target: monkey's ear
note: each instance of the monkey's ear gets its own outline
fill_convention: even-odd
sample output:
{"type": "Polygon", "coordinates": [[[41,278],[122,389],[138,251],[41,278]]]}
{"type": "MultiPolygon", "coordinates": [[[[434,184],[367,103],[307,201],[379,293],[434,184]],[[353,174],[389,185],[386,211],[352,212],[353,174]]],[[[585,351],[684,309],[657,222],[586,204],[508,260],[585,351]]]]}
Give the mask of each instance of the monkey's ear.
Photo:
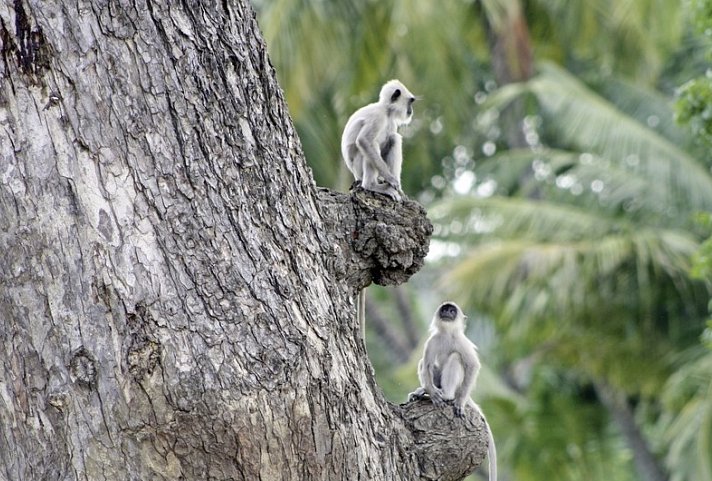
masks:
{"type": "Polygon", "coordinates": [[[396,89],[392,95],[390,100],[393,102],[400,97],[401,93],[401,91],[400,89],[396,89]]]}

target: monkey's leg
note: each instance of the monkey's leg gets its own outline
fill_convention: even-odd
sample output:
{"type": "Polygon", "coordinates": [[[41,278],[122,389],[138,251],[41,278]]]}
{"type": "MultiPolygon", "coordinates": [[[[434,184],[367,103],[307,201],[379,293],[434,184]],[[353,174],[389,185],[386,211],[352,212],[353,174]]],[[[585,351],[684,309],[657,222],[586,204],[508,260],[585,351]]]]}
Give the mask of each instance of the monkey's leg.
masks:
{"type": "Polygon", "coordinates": [[[364,157],[355,146],[350,150],[353,155],[351,163],[347,162],[347,165],[354,176],[355,180],[362,183],[364,172],[363,166],[364,162],[364,157]]]}
{"type": "Polygon", "coordinates": [[[363,164],[363,172],[362,187],[366,190],[384,194],[399,202],[401,199],[400,195],[397,190],[388,184],[382,184],[377,181],[378,173],[377,169],[370,164],[368,160],[364,159],[363,164]]]}
{"type": "Polygon", "coordinates": [[[441,378],[441,387],[444,400],[453,400],[458,389],[464,381],[464,371],[460,357],[458,353],[455,352],[449,355],[443,367],[441,378]]]}
{"type": "MultiPolygon", "coordinates": [[[[364,177],[367,177],[366,169],[370,169],[376,171],[374,178],[374,183],[376,182],[379,175],[384,179],[385,183],[390,185],[394,190],[399,183],[399,180],[395,178],[383,158],[379,147],[374,140],[375,138],[367,132],[362,131],[357,139],[356,144],[364,158],[364,177]]],[[[375,134],[375,131],[370,134],[375,134]]]]}
{"type": "Polygon", "coordinates": [[[402,194],[401,182],[402,158],[402,136],[396,133],[389,137],[387,144],[387,148],[382,151],[384,160],[390,171],[398,181],[398,185],[394,187],[402,194]]]}

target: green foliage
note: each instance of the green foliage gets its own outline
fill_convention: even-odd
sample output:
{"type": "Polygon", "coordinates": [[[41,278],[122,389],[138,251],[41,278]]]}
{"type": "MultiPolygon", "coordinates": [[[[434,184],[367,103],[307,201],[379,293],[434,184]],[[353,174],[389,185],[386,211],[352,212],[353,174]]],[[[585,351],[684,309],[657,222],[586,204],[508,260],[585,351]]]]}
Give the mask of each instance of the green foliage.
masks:
{"type": "Polygon", "coordinates": [[[653,0],[622,1],[616,0],[594,0],[573,2],[564,0],[538,0],[525,2],[528,12],[527,17],[533,19],[530,26],[533,36],[540,40],[540,49],[544,50],[539,59],[555,60],[559,64],[578,70],[588,67],[592,71],[614,72],[628,76],[643,84],[654,85],[667,56],[677,46],[683,30],[683,11],[678,3],[653,0]]]}
{"type": "Polygon", "coordinates": [[[523,481],[535,481],[546,479],[554,481],[633,480],[631,465],[631,453],[620,443],[607,421],[606,412],[597,401],[596,396],[591,385],[568,369],[540,362],[530,368],[529,361],[523,361],[518,381],[526,392],[500,390],[496,398],[484,402],[483,407],[494,430],[500,460],[507,459],[508,471],[512,473],[512,479],[523,481]]]}
{"type": "MultiPolygon", "coordinates": [[[[712,282],[712,237],[710,237],[700,245],[699,249],[695,254],[693,258],[693,263],[691,272],[694,277],[712,282]]],[[[703,213],[699,213],[696,218],[698,223],[707,231],[712,231],[712,213],[705,212],[703,213]]]]}
{"type": "MultiPolygon", "coordinates": [[[[491,340],[476,328],[469,333],[482,348],[484,366],[475,396],[487,413],[498,440],[502,470],[514,480],[634,480],[632,454],[590,390],[591,381],[601,380],[636,399],[638,419],[664,459],[673,481],[710,481],[710,351],[700,350],[700,335],[712,345],[712,324],[705,328],[712,271],[710,225],[696,219],[712,209],[712,179],[708,146],[712,141],[710,77],[702,77],[681,88],[675,116],[692,127],[687,132],[674,123],[668,91],[705,71],[701,49],[712,35],[712,0],[691,0],[687,14],[702,35],[696,37],[683,23],[685,11],[678,2],[599,0],[573,2],[562,0],[501,0],[437,2],[414,0],[255,0],[270,53],[317,184],[344,189],[352,182],[340,159],[339,140],[345,120],[355,108],[375,100],[381,82],[397,76],[419,96],[414,123],[404,130],[404,191],[430,205],[429,214],[436,224],[436,238],[430,248],[442,259],[427,266],[428,280],[420,286],[419,297],[441,297],[430,280],[438,268],[448,272],[439,288],[496,331],[491,340]],[[540,62],[536,77],[524,84],[499,86],[493,83],[491,29],[508,14],[522,8],[534,50],[540,62]],[[506,150],[508,128],[501,112],[514,101],[521,108],[528,149],[506,150]]],[[[379,383],[398,402],[414,387],[417,351],[408,363],[395,367],[379,341],[370,339],[369,354],[377,367],[379,383]]]]}
{"type": "Polygon", "coordinates": [[[712,32],[707,30],[712,29],[712,0],[691,0],[689,6],[689,13],[693,24],[697,31],[704,34],[712,36],[712,32]]]}
{"type": "Polygon", "coordinates": [[[712,415],[712,351],[697,346],[679,354],[677,361],[677,369],[669,378],[662,392],[662,401],[666,408],[666,414],[659,419],[656,429],[662,436],[662,440],[666,447],[667,454],[665,460],[673,473],[672,481],[688,480],[703,481],[712,481],[712,415]]]}
{"type": "MultiPolygon", "coordinates": [[[[690,145],[682,131],[650,121],[650,107],[641,112],[646,92],[641,90],[626,100],[618,89],[614,103],[556,66],[543,65],[538,76],[525,84],[506,86],[493,94],[482,107],[497,111],[523,95],[535,99],[540,123],[538,134],[550,146],[501,152],[480,164],[475,172],[483,182],[496,182],[493,195],[470,194],[447,197],[431,209],[438,237],[461,246],[465,253],[454,259],[443,282],[456,299],[465,299],[469,310],[483,311],[493,317],[501,334],[500,347],[509,362],[539,352],[545,366],[564,366],[580,380],[601,381],[641,401],[641,406],[654,406],[653,420],[662,433],[661,452],[674,447],[688,456],[667,456],[668,467],[681,479],[701,479],[708,462],[702,455],[707,443],[704,432],[695,437],[679,429],[695,431],[686,410],[699,406],[705,414],[709,402],[703,389],[695,390],[683,407],[672,403],[660,406],[659,393],[665,389],[674,394],[680,386],[671,381],[679,368],[675,353],[699,344],[709,296],[705,284],[691,278],[692,260],[708,230],[696,220],[696,212],[712,209],[712,176],[702,163],[680,146],[690,145]],[[689,462],[703,468],[688,471],[689,462]],[[680,442],[676,434],[688,436],[680,442]]],[[[656,116],[672,117],[652,94],[656,116]]],[[[557,387],[566,393],[567,381],[557,387]]]]}
{"type": "Polygon", "coordinates": [[[679,88],[678,99],[676,105],[676,117],[680,123],[689,124],[694,135],[712,146],[712,70],[709,75],[691,80],[679,88]]]}
{"type": "MultiPolygon", "coordinates": [[[[680,123],[689,125],[694,135],[702,142],[712,146],[712,69],[708,68],[705,76],[699,76],[686,82],[678,89],[676,107],[676,118],[680,123]]],[[[708,43],[712,40],[712,0],[691,0],[690,5],[690,14],[693,26],[704,37],[707,42],[704,46],[707,50],[708,58],[712,55],[712,44],[708,43]]]]}

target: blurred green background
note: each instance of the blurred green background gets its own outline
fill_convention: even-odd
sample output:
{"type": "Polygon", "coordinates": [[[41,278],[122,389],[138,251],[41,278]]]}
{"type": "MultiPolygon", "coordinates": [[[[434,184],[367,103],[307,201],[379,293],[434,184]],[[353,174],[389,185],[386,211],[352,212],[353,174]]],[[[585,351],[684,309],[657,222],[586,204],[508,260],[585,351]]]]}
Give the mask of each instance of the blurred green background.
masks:
{"type": "Polygon", "coordinates": [[[404,129],[404,192],[425,205],[436,228],[426,267],[404,287],[368,289],[368,351],[383,389],[391,401],[402,402],[417,385],[416,368],[432,313],[442,299],[456,300],[469,314],[468,336],[478,345],[484,366],[474,396],[490,420],[497,441],[501,480],[712,481],[712,325],[709,320],[712,268],[712,0],[681,2],[661,0],[449,0],[253,0],[270,54],[317,184],[346,191],[352,180],[339,155],[340,136],[348,116],[359,107],[376,100],[381,84],[397,77],[417,96],[414,121],[404,129]]]}

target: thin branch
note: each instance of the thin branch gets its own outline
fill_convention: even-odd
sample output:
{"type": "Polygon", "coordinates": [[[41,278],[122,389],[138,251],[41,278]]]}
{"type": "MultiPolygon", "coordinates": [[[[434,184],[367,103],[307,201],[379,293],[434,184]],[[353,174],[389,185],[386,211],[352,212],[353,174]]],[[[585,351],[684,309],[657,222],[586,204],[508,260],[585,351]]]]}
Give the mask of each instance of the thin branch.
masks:
{"type": "Polygon", "coordinates": [[[405,362],[410,358],[411,352],[408,342],[393,326],[393,322],[384,318],[379,308],[372,302],[367,301],[365,306],[366,312],[366,325],[372,329],[387,347],[390,355],[394,361],[401,363],[405,362]]]}
{"type": "Polygon", "coordinates": [[[413,313],[406,288],[399,286],[394,289],[394,294],[399,315],[407,340],[407,345],[410,351],[411,351],[418,347],[420,338],[420,334],[416,324],[413,318],[413,313]]]}

